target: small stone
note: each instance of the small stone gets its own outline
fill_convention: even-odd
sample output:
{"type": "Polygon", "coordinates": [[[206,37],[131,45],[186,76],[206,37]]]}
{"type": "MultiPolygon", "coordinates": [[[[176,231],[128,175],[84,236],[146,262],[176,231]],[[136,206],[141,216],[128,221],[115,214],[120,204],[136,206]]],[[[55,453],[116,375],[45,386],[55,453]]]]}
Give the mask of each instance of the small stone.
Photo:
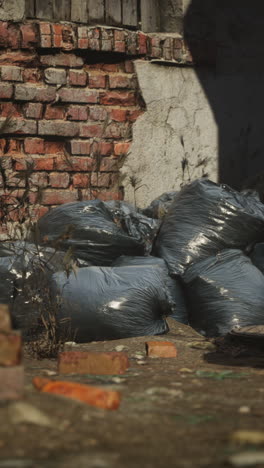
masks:
{"type": "Polygon", "coordinates": [[[259,465],[261,464],[263,467],[264,461],[264,451],[260,451],[258,452],[242,452],[234,455],[230,457],[228,461],[232,466],[239,467],[247,467],[259,465]]]}
{"type": "Polygon", "coordinates": [[[198,342],[193,342],[187,343],[187,346],[191,348],[205,350],[211,351],[215,351],[216,349],[215,345],[213,343],[206,341],[196,341],[198,342]]]}
{"type": "Polygon", "coordinates": [[[132,355],[132,359],[133,358],[140,360],[145,358],[144,357],[143,353],[136,353],[132,355]]]}
{"type": "Polygon", "coordinates": [[[126,346],[122,345],[119,345],[114,348],[116,350],[114,351],[121,352],[128,349],[126,346]]]}
{"type": "Polygon", "coordinates": [[[238,411],[239,413],[244,414],[249,414],[251,411],[250,407],[246,406],[241,406],[238,411]]]}
{"type": "Polygon", "coordinates": [[[192,370],[188,368],[181,368],[180,371],[182,373],[193,373],[193,370],[192,370]]]}
{"type": "Polygon", "coordinates": [[[76,346],[76,342],[70,341],[69,342],[65,342],[65,345],[70,346],[76,346]]]}
{"type": "Polygon", "coordinates": [[[183,396],[183,390],[169,389],[165,387],[154,387],[149,389],[146,392],[146,394],[151,396],[154,395],[165,395],[169,396],[182,398],[183,396]]]}
{"type": "Polygon", "coordinates": [[[54,427],[54,424],[50,418],[41,411],[30,404],[22,402],[17,402],[12,404],[8,407],[8,411],[11,422],[14,424],[24,423],[33,424],[40,426],[50,427],[54,427]]]}
{"type": "Polygon", "coordinates": [[[52,370],[47,369],[43,369],[43,373],[46,375],[51,376],[57,375],[57,372],[56,372],[52,370]]]}
{"type": "Polygon", "coordinates": [[[147,363],[147,361],[143,360],[138,360],[137,363],[139,365],[146,365],[147,363]]]}
{"type": "Polygon", "coordinates": [[[112,382],[117,384],[121,384],[127,381],[125,380],[127,379],[125,379],[118,377],[113,377],[112,380],[112,382]]]}
{"type": "Polygon", "coordinates": [[[259,445],[264,444],[264,431],[244,430],[240,430],[233,432],[231,435],[231,440],[236,443],[244,445],[244,444],[248,444],[259,445]]]}

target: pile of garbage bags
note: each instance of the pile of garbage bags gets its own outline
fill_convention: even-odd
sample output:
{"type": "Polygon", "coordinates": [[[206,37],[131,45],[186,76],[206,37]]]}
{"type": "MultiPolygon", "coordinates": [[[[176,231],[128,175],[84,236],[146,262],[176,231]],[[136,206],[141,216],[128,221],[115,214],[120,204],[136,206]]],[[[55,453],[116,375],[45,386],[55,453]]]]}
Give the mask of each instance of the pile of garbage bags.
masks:
{"type": "Polygon", "coordinates": [[[70,323],[71,339],[79,342],[161,334],[168,332],[166,317],[171,317],[181,323],[188,324],[205,336],[213,337],[223,335],[235,327],[240,326],[264,324],[264,205],[253,191],[238,192],[225,185],[219,185],[207,179],[199,179],[187,185],[179,192],[169,192],[163,195],[144,210],[137,209],[124,202],[103,202],[98,200],[70,203],[52,209],[37,222],[34,237],[38,242],[14,243],[12,249],[8,243],[0,244],[0,302],[8,302],[12,305],[13,319],[16,326],[26,331],[25,336],[29,336],[29,326],[41,311],[54,309],[59,320],[58,331],[65,334],[64,324],[70,323]]]}

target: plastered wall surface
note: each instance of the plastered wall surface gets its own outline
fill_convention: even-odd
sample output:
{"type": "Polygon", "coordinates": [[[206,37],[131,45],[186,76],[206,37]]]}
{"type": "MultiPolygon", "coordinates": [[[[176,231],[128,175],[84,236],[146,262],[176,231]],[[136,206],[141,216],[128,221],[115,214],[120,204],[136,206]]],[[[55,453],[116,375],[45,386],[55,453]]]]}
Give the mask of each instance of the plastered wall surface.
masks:
{"type": "MultiPolygon", "coordinates": [[[[133,141],[125,163],[121,171],[124,177],[125,196],[128,201],[134,202],[135,191],[130,182],[131,176],[137,177],[136,198],[137,206],[145,206],[164,191],[177,190],[189,180],[208,174],[212,180],[217,180],[218,164],[217,160],[218,142],[218,129],[209,103],[193,68],[166,67],[136,60],[136,70],[140,88],[147,107],[146,111],[133,125],[133,141]]],[[[211,72],[206,72],[213,87],[214,79],[211,72]]]]}

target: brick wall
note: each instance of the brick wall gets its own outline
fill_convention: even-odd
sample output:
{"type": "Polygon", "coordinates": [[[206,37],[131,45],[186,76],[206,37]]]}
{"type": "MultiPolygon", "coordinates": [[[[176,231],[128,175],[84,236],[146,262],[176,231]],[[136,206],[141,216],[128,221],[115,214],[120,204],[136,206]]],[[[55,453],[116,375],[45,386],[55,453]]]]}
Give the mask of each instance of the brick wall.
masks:
{"type": "Polygon", "coordinates": [[[50,207],[63,203],[80,200],[99,198],[103,200],[122,199],[123,195],[119,178],[119,169],[128,151],[131,141],[133,123],[144,110],[132,61],[137,58],[169,60],[178,63],[190,64],[192,60],[184,43],[180,38],[151,35],[126,30],[37,22],[18,24],[0,22],[0,196],[0,203],[11,206],[10,219],[23,221],[28,215],[28,210],[24,215],[22,204],[29,203],[32,207],[33,216],[43,215],[50,207]],[[19,203],[18,213],[12,208],[19,203]]]}

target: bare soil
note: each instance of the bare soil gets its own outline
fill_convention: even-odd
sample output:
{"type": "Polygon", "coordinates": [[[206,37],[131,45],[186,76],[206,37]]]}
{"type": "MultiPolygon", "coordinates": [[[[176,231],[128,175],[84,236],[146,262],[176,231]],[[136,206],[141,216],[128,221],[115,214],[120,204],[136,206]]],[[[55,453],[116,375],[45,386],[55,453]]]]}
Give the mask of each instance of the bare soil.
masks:
{"type": "MultiPolygon", "coordinates": [[[[145,359],[143,364],[134,356],[136,352],[145,353],[145,341],[152,338],[137,338],[78,345],[73,348],[100,351],[114,351],[117,345],[126,345],[131,365],[127,373],[121,377],[119,382],[111,376],[67,376],[67,380],[99,385],[105,388],[120,390],[123,402],[117,411],[104,411],[65,398],[40,393],[32,387],[33,376],[49,376],[51,370],[56,372],[56,360],[35,360],[26,356],[24,360],[26,376],[25,401],[40,409],[54,422],[53,427],[47,428],[29,424],[14,424],[9,420],[8,404],[2,403],[0,407],[0,468],[29,468],[33,467],[84,468],[120,468],[209,467],[217,468],[230,466],[228,460],[230,456],[243,450],[256,450],[254,446],[239,447],[230,441],[230,434],[237,429],[263,430],[264,354],[248,357],[231,357],[227,354],[192,348],[189,343],[205,341],[190,328],[170,321],[171,331],[164,337],[152,337],[156,340],[167,340],[175,343],[178,350],[178,357],[170,359],[145,359]],[[248,412],[240,412],[243,406],[249,407],[248,412]]],[[[49,378],[66,380],[65,376],[53,375],[49,378]]]]}

